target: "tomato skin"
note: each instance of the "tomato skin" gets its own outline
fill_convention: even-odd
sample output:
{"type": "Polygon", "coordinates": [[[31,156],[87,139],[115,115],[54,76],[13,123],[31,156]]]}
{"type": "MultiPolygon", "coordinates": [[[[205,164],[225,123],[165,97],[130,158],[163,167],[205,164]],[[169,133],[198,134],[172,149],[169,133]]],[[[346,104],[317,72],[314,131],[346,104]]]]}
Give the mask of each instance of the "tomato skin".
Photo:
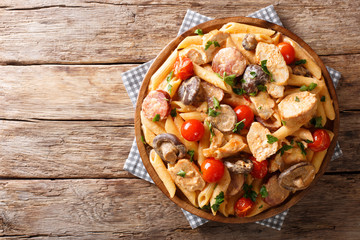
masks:
{"type": "Polygon", "coordinates": [[[253,156],[249,159],[252,160],[253,164],[253,169],[251,173],[251,174],[254,178],[261,179],[265,177],[268,171],[268,161],[266,160],[264,160],[260,162],[258,161],[253,156]]]}
{"type": "Polygon", "coordinates": [[[193,66],[192,60],[184,56],[182,57],[178,57],[174,65],[174,73],[176,77],[182,80],[185,80],[194,75],[193,66]]]}
{"type": "Polygon", "coordinates": [[[249,128],[254,119],[254,114],[249,106],[243,105],[238,105],[234,110],[237,116],[237,120],[240,121],[244,119],[245,119],[244,124],[245,124],[245,128],[249,128]]]}
{"type": "Polygon", "coordinates": [[[224,165],[222,161],[214,158],[208,158],[204,160],[204,161],[201,165],[201,170],[203,179],[207,182],[210,183],[217,182],[223,177],[224,173],[224,165]]]}
{"type": "Polygon", "coordinates": [[[312,151],[317,152],[322,151],[326,149],[330,146],[330,142],[331,142],[329,134],[323,129],[318,129],[314,131],[312,135],[313,135],[314,142],[312,143],[308,143],[308,146],[312,151]]]}
{"type": "Polygon", "coordinates": [[[280,51],[284,58],[287,65],[291,64],[294,61],[295,57],[295,51],[293,47],[289,43],[285,42],[282,42],[277,45],[277,46],[280,50],[280,51]]]}
{"type": "Polygon", "coordinates": [[[241,217],[245,217],[247,213],[252,207],[254,203],[249,199],[247,198],[241,197],[236,203],[234,209],[237,216],[241,217]]]}
{"type": "Polygon", "coordinates": [[[204,134],[204,127],[201,121],[194,119],[189,119],[182,124],[181,129],[181,134],[186,140],[191,141],[199,141],[202,137],[204,134]]]}

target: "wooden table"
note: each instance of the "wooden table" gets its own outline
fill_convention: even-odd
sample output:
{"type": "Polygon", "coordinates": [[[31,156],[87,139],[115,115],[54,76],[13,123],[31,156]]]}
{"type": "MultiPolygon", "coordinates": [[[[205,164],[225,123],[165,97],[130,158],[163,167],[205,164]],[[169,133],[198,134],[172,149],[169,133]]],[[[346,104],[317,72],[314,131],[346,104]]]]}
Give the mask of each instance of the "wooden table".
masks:
{"type": "Polygon", "coordinates": [[[261,0],[255,4],[251,1],[167,1],[67,0],[63,1],[49,0],[40,1],[2,0],[0,6],[0,178],[0,236],[7,239],[31,238],[92,239],[148,239],[270,239],[300,238],[307,239],[358,239],[360,231],[360,217],[358,213],[360,200],[360,160],[360,138],[359,64],[360,52],[360,2],[356,0],[299,1],[294,0],[274,1],[261,0]],[[153,58],[176,35],[185,13],[188,8],[212,17],[245,15],[273,3],[285,26],[303,38],[321,57],[325,64],[339,70],[343,75],[338,91],[341,115],[340,143],[345,156],[331,163],[326,173],[311,192],[295,206],[291,208],[281,232],[255,224],[231,225],[212,222],[192,230],[178,207],[169,200],[153,185],[135,177],[122,169],[134,136],[133,121],[134,110],[121,79],[121,73],[153,58]]]}

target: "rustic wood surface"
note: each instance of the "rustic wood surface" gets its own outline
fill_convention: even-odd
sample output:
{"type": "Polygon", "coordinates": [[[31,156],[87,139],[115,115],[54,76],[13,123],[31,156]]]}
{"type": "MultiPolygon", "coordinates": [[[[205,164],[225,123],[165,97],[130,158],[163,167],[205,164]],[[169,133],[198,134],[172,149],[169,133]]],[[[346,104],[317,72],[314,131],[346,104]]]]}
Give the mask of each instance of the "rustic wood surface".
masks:
{"type": "Polygon", "coordinates": [[[0,220],[0,237],[4,239],[118,239],[270,239],[345,239],[358,239],[360,231],[360,217],[358,213],[360,198],[360,162],[358,161],[360,140],[359,62],[360,52],[360,2],[356,0],[298,1],[243,1],[177,1],[161,0],[157,1],[59,0],[2,0],[0,4],[0,220]],[[282,230],[278,231],[255,224],[231,225],[212,222],[192,230],[178,207],[170,201],[153,185],[137,178],[122,169],[134,136],[133,125],[134,109],[121,81],[121,73],[153,58],[176,34],[186,11],[190,8],[211,17],[246,15],[269,4],[273,4],[285,26],[305,40],[320,56],[324,63],[340,71],[343,76],[337,91],[339,99],[341,126],[338,138],[345,156],[331,163],[326,173],[308,195],[290,210],[282,230]]]}

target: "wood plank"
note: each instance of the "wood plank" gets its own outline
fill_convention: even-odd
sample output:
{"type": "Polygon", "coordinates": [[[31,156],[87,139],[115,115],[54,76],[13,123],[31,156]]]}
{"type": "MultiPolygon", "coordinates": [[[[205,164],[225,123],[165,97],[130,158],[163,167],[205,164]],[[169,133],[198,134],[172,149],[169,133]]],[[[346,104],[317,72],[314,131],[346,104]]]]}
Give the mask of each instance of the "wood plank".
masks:
{"type": "MultiPolygon", "coordinates": [[[[2,32],[0,39],[0,45],[3,49],[0,53],[0,64],[80,63],[109,63],[132,62],[144,62],[154,58],[169,41],[175,37],[188,8],[216,18],[241,15],[245,16],[261,8],[274,3],[269,0],[261,0],[255,4],[249,0],[239,2],[235,1],[207,1],[195,2],[186,0],[179,4],[169,1],[105,1],[101,0],[93,1],[84,0],[64,1],[60,5],[57,0],[35,1],[5,0],[0,2],[0,28],[2,32]]],[[[320,3],[312,1],[301,2],[294,0],[276,2],[275,7],[285,26],[303,38],[320,55],[360,53],[360,36],[358,32],[359,21],[358,12],[360,5],[358,1],[327,0],[320,3]]]]}
{"type": "MultiPolygon", "coordinates": [[[[139,65],[133,64],[125,64],[123,65],[101,65],[75,66],[51,65],[29,66],[0,66],[0,118],[29,120],[34,119],[46,119],[107,120],[119,121],[124,124],[130,124],[133,122],[134,110],[121,80],[121,73],[139,65]]],[[[360,109],[360,101],[353,101],[358,95],[358,89],[360,89],[360,82],[357,81],[360,71],[356,64],[348,64],[356,62],[360,54],[352,54],[354,55],[322,56],[324,63],[340,71],[343,76],[337,91],[339,99],[340,110],[356,109],[360,109]]]]}
{"type": "MultiPolygon", "coordinates": [[[[100,121],[35,121],[31,122],[17,121],[0,121],[0,151],[2,155],[0,163],[0,177],[5,178],[103,178],[131,177],[132,175],[122,169],[129,152],[134,136],[133,124],[128,126],[114,122],[100,121]]],[[[329,164],[328,172],[347,172],[360,171],[360,161],[356,161],[360,153],[358,146],[360,145],[360,112],[343,112],[341,116],[341,125],[339,139],[344,156],[329,164]]]]}
{"type": "Polygon", "coordinates": [[[153,185],[142,180],[130,179],[106,180],[102,179],[56,180],[4,180],[0,181],[1,208],[0,213],[0,236],[8,238],[30,238],[43,239],[47,238],[80,239],[107,239],[111,238],[136,239],[162,238],[173,239],[264,239],[271,235],[271,239],[312,239],[316,238],[327,239],[358,239],[360,215],[351,213],[360,200],[359,174],[354,175],[339,175],[325,176],[306,197],[291,209],[285,221],[282,231],[276,231],[253,223],[232,225],[212,222],[192,231],[180,209],[168,199],[153,185]]]}
{"type": "Polygon", "coordinates": [[[29,119],[38,118],[43,119],[102,120],[107,120],[120,121],[124,124],[129,124],[133,123],[134,110],[121,79],[121,73],[135,66],[136,65],[128,65],[82,66],[62,66],[58,65],[52,66],[45,65],[41,66],[0,66],[0,118],[17,119],[29,119]]]}

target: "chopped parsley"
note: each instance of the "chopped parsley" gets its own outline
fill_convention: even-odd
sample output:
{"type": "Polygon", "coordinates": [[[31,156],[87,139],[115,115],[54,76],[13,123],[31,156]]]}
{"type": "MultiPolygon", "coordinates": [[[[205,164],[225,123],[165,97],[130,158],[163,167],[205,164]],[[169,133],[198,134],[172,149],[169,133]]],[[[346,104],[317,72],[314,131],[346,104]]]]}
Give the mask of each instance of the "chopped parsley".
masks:
{"type": "Polygon", "coordinates": [[[220,107],[219,100],[215,97],[213,97],[213,105],[215,109],[220,109],[220,107]]]}
{"type": "Polygon", "coordinates": [[[248,94],[251,96],[256,96],[257,92],[253,92],[248,94]]]}
{"type": "Polygon", "coordinates": [[[256,72],[251,71],[250,73],[251,77],[249,78],[253,79],[257,76],[256,72]]]}
{"type": "Polygon", "coordinates": [[[313,141],[306,139],[305,142],[308,143],[313,143],[313,141]]]}
{"type": "Polygon", "coordinates": [[[258,90],[261,91],[266,92],[267,91],[267,87],[264,85],[258,84],[260,85],[257,85],[258,90]]]}
{"type": "Polygon", "coordinates": [[[317,84],[315,83],[311,83],[308,88],[309,91],[311,91],[317,87],[317,84]]]}
{"type": "Polygon", "coordinates": [[[293,148],[293,146],[285,144],[286,145],[284,145],[279,149],[277,153],[280,153],[280,156],[283,156],[284,153],[286,153],[284,152],[293,148]]]}
{"type": "Polygon", "coordinates": [[[187,152],[190,156],[190,162],[193,162],[193,159],[195,152],[194,150],[188,150],[187,152]]]}
{"type": "Polygon", "coordinates": [[[236,124],[234,129],[233,130],[234,134],[235,133],[238,131],[242,130],[245,126],[244,121],[246,120],[244,119],[242,120],[237,123],[236,124]]]}
{"type": "Polygon", "coordinates": [[[212,141],[213,136],[215,136],[214,131],[213,133],[213,128],[211,123],[207,121],[205,121],[205,122],[209,129],[211,135],[210,140],[211,143],[212,141]]]}
{"type": "Polygon", "coordinates": [[[258,209],[260,209],[264,206],[262,205],[258,207],[260,208],[258,209]]]}
{"type": "Polygon", "coordinates": [[[285,126],[286,126],[286,121],[282,120],[281,121],[282,125],[285,126]]]}
{"type": "Polygon", "coordinates": [[[205,46],[205,50],[206,50],[212,45],[214,45],[214,47],[220,47],[220,44],[216,41],[208,41],[205,46]]]}
{"type": "Polygon", "coordinates": [[[259,106],[258,109],[261,110],[262,108],[262,106],[259,106]]]}
{"type": "Polygon", "coordinates": [[[177,112],[175,107],[174,109],[172,109],[170,113],[171,117],[176,117],[177,116],[177,112]]]}
{"type": "Polygon", "coordinates": [[[156,122],[160,120],[160,114],[156,114],[154,118],[151,120],[154,122],[156,122]]]}
{"type": "Polygon", "coordinates": [[[144,137],[144,136],[141,135],[141,140],[143,144],[146,144],[144,137]]]}
{"type": "Polygon", "coordinates": [[[269,71],[266,65],[267,64],[267,60],[262,60],[261,63],[262,70],[270,77],[270,82],[274,82],[274,78],[273,80],[272,75],[269,71]]]}
{"type": "Polygon", "coordinates": [[[236,94],[242,96],[240,95],[246,94],[246,91],[242,88],[232,88],[233,92],[236,94]]]}
{"type": "Polygon", "coordinates": [[[322,96],[320,100],[321,102],[325,102],[325,96],[322,96]]]}
{"type": "Polygon", "coordinates": [[[215,211],[213,212],[217,212],[220,206],[224,201],[224,193],[222,190],[215,198],[215,203],[210,207],[215,211]]]}
{"type": "Polygon", "coordinates": [[[183,179],[186,175],[186,172],[182,170],[181,170],[176,174],[179,176],[183,177],[183,179]]]}
{"type": "Polygon", "coordinates": [[[171,94],[172,90],[172,87],[174,87],[170,84],[168,84],[167,89],[170,94],[171,94]]]}
{"type": "Polygon", "coordinates": [[[268,141],[266,141],[270,144],[272,144],[278,141],[278,138],[275,137],[269,134],[266,135],[268,141]]]}
{"type": "Polygon", "coordinates": [[[260,190],[260,195],[261,193],[262,198],[266,198],[268,195],[268,193],[266,187],[263,185],[260,190]]]}
{"type": "Polygon", "coordinates": [[[310,120],[310,123],[316,127],[314,128],[323,128],[322,123],[322,118],[320,115],[319,117],[315,117],[310,120]]]}
{"type": "Polygon", "coordinates": [[[235,84],[235,80],[236,76],[235,74],[231,75],[227,75],[226,71],[225,73],[224,71],[223,76],[221,76],[221,75],[217,73],[218,77],[220,78],[226,83],[233,87],[235,84]]]}
{"type": "Polygon", "coordinates": [[[300,102],[300,98],[299,100],[298,96],[296,96],[295,99],[296,102],[300,102]]]}
{"type": "Polygon", "coordinates": [[[210,204],[206,204],[208,205],[204,205],[201,209],[206,210],[210,210],[210,204]]]}
{"type": "Polygon", "coordinates": [[[216,117],[221,114],[220,113],[220,112],[215,111],[214,109],[210,107],[209,109],[208,107],[208,115],[212,117],[216,117]]]}
{"type": "Polygon", "coordinates": [[[305,157],[306,155],[306,153],[305,148],[302,142],[296,141],[297,144],[301,150],[301,152],[305,157]]]}
{"type": "Polygon", "coordinates": [[[306,63],[306,59],[302,59],[297,61],[296,60],[295,65],[299,65],[304,64],[306,63]]]}
{"type": "Polygon", "coordinates": [[[204,35],[202,29],[196,29],[194,32],[195,34],[200,35],[204,35]]]}
{"type": "Polygon", "coordinates": [[[175,72],[171,71],[167,77],[166,80],[167,82],[171,82],[170,81],[173,77],[173,73],[175,72]]]}
{"type": "Polygon", "coordinates": [[[248,198],[254,202],[255,202],[257,197],[257,193],[256,192],[252,190],[252,185],[249,185],[245,183],[244,184],[243,188],[245,193],[244,192],[244,197],[247,198],[248,198]]]}
{"type": "Polygon", "coordinates": [[[307,91],[308,89],[309,88],[305,85],[303,85],[300,87],[300,91],[307,91]]]}

